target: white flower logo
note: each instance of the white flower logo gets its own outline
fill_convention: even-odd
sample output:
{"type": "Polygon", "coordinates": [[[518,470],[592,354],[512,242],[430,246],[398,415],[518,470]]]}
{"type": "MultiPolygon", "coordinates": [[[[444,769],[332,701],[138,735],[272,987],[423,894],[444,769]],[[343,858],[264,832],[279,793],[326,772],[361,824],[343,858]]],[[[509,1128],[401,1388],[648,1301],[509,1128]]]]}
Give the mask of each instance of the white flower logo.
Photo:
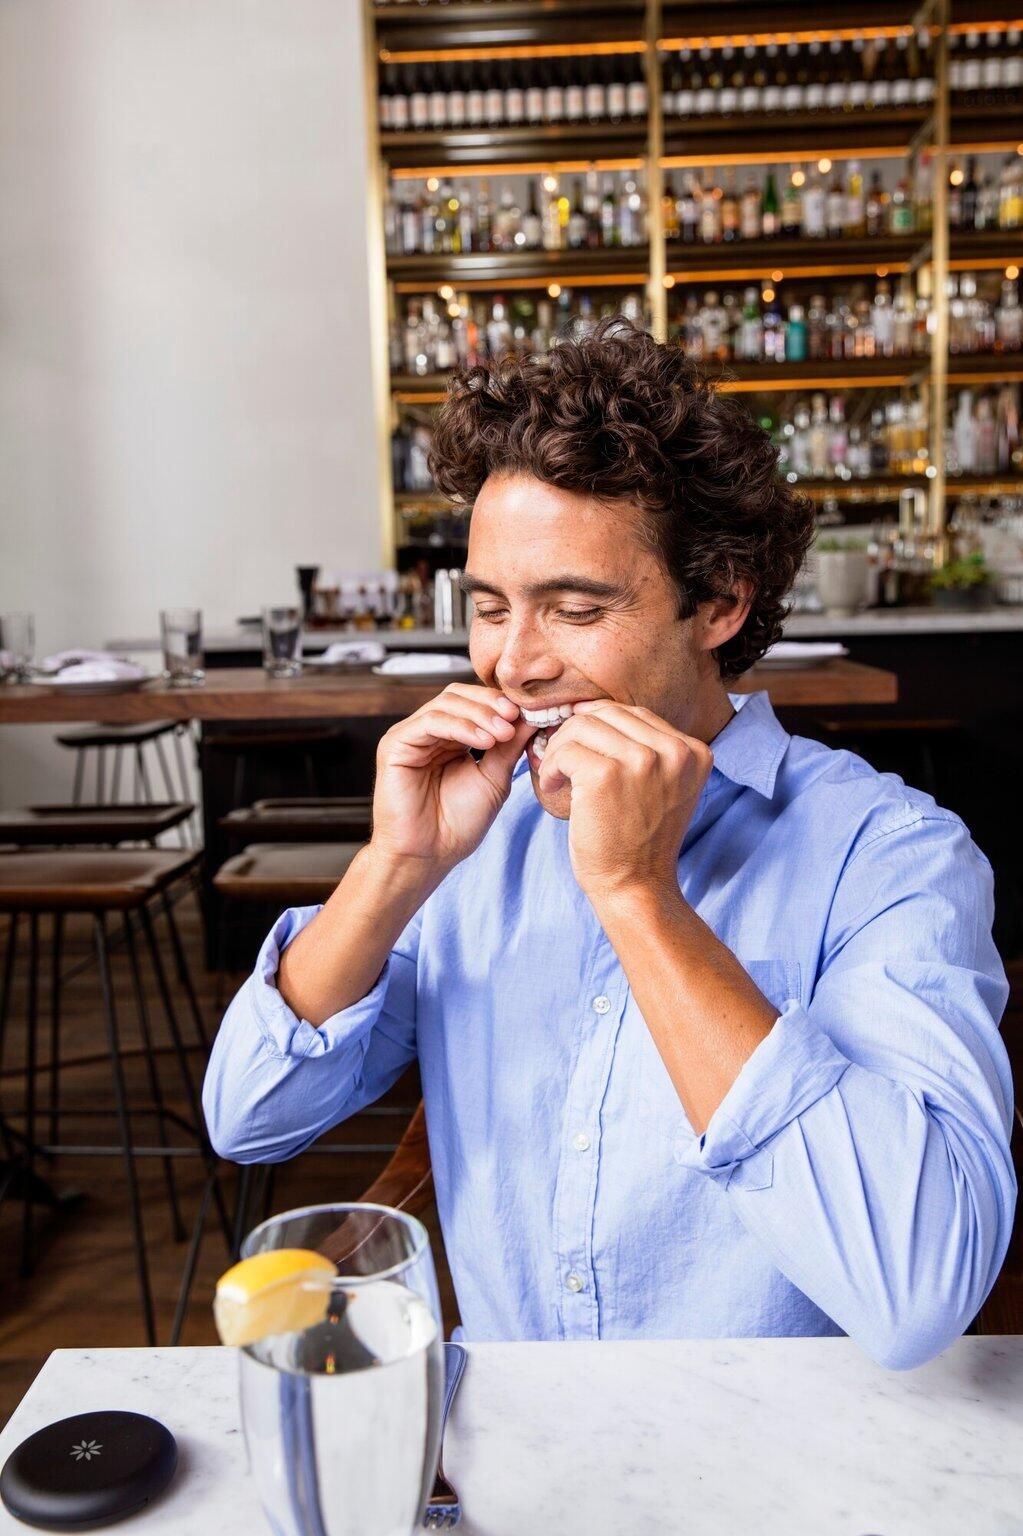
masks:
{"type": "Polygon", "coordinates": [[[87,1441],[83,1440],[72,1447],[70,1454],[76,1461],[84,1461],[89,1462],[94,1457],[98,1457],[102,1449],[102,1445],[92,1440],[87,1441]]]}

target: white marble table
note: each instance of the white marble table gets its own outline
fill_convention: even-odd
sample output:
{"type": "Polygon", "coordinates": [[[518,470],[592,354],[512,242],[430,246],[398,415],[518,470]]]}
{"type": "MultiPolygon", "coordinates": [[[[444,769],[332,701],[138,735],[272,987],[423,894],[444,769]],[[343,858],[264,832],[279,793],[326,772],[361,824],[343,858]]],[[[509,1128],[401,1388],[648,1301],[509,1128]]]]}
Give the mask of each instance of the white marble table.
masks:
{"type": "MultiPolygon", "coordinates": [[[[928,1366],[906,1374],[882,1371],[846,1339],[475,1345],[448,1429],[444,1462],[463,1499],[465,1536],[780,1536],[1012,1536],[1023,1530],[1023,1338],[965,1338],[928,1366]]],[[[160,1501],[118,1529],[176,1536],[260,1536],[265,1527],[248,1480],[236,1398],[236,1359],[225,1349],[56,1350],[0,1436],[0,1462],[26,1434],[60,1417],[98,1408],[131,1408],[161,1418],[179,1439],[180,1471],[160,1501]]],[[[0,1533],[26,1531],[0,1509],[0,1533]]]]}

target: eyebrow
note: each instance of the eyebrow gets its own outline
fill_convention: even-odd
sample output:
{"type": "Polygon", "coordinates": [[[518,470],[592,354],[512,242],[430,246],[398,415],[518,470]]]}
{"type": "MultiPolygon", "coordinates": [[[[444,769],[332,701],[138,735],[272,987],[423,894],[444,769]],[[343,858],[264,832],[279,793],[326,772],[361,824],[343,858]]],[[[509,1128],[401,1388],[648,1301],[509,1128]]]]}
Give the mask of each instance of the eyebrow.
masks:
{"type": "MultiPolygon", "coordinates": [[[[625,596],[628,589],[620,583],[611,583],[575,574],[567,573],[524,585],[522,591],[527,597],[536,598],[569,591],[600,598],[617,598],[625,596]]],[[[507,596],[497,585],[463,571],[459,581],[462,593],[467,596],[477,593],[483,593],[502,598],[507,596]]]]}

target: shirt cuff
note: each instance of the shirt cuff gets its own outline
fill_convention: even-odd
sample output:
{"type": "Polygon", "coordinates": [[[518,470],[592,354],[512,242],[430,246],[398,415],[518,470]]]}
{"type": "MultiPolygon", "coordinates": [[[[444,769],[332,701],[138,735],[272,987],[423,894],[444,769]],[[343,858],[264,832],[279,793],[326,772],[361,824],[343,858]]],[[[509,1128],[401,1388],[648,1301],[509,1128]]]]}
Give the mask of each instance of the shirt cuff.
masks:
{"type": "MultiPolygon", "coordinates": [[[[748,1058],[702,1134],[676,1149],[676,1162],[693,1170],[705,1172],[726,1184],[742,1164],[789,1124],[833,1088],[850,1064],[796,1001],[789,1001],[769,1033],[748,1058]]],[[[771,1166],[759,1170],[758,1180],[740,1180],[753,1189],[771,1184],[771,1166]]]]}
{"type": "Polygon", "coordinates": [[[285,1002],[276,985],[281,954],[305,926],[322,910],[320,906],[289,909],[277,920],[261,947],[251,980],[254,1010],[266,1049],[280,1059],[303,1059],[323,1055],[344,1047],[351,1048],[352,1042],[375,1024],[380,1014],[386,992],[391,961],[387,961],[373,988],[361,999],[330,1017],[318,1027],[298,1017],[285,1002]]]}

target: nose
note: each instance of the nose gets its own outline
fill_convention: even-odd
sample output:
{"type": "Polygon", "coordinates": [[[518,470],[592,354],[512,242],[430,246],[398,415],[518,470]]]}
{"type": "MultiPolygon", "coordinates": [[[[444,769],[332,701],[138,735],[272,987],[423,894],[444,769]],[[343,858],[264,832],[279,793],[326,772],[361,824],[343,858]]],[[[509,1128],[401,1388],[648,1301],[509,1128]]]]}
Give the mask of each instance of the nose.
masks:
{"type": "Polygon", "coordinates": [[[516,620],[510,616],[500,631],[498,654],[493,664],[495,677],[498,687],[507,692],[524,691],[532,684],[549,682],[557,678],[563,669],[563,663],[552,647],[543,627],[526,615],[516,620]]]}

